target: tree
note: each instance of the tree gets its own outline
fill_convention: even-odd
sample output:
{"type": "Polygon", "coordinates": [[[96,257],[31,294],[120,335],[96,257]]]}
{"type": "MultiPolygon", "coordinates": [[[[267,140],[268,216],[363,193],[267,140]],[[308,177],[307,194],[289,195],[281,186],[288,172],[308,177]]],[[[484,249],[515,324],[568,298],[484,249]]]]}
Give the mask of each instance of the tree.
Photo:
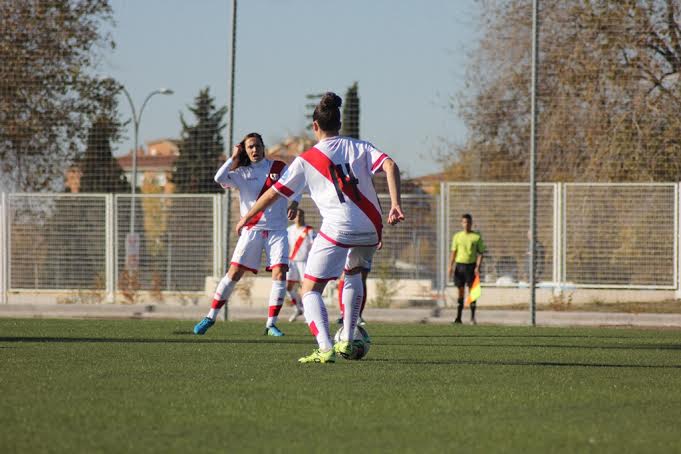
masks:
{"type": "Polygon", "coordinates": [[[97,118],[89,131],[86,150],[80,165],[82,173],[80,191],[85,192],[95,192],[106,193],[110,192],[125,193],[130,192],[130,187],[120,166],[112,154],[111,143],[118,137],[119,126],[113,119],[106,115],[102,115],[97,118]]]}
{"type": "Polygon", "coordinates": [[[101,103],[115,95],[116,87],[111,81],[98,78],[94,73],[100,48],[115,46],[104,26],[112,21],[112,11],[108,0],[60,0],[47,2],[40,0],[0,1],[0,179],[4,189],[21,191],[62,190],[65,171],[82,150],[88,125],[100,110],[101,103]]]}
{"type": "MultiPolygon", "coordinates": [[[[677,158],[681,148],[681,82],[678,77],[681,66],[681,30],[680,26],[681,2],[677,0],[544,0],[540,14],[538,109],[538,145],[537,176],[542,181],[677,181],[681,175],[681,163],[677,158]]],[[[455,149],[454,159],[449,161],[451,171],[478,180],[526,180],[528,175],[530,120],[529,89],[530,85],[531,3],[523,0],[491,0],[484,3],[482,37],[467,76],[467,88],[456,101],[470,134],[467,143],[455,149]]]]}
{"type": "Polygon", "coordinates": [[[316,94],[310,94],[306,95],[306,98],[309,102],[305,106],[308,112],[305,116],[308,121],[306,126],[306,130],[311,131],[312,129],[313,117],[314,111],[321,98],[323,97],[324,93],[320,93],[316,94]]]}
{"type": "Polygon", "coordinates": [[[224,144],[221,133],[226,126],[223,122],[223,118],[227,111],[226,105],[216,110],[214,100],[209,93],[209,88],[204,88],[195,99],[195,106],[188,109],[196,116],[197,123],[193,125],[188,125],[181,114],[180,118],[183,127],[179,148],[180,154],[176,162],[176,167],[172,177],[178,193],[215,193],[223,191],[212,179],[224,153],[224,144]]]}
{"type": "Polygon", "coordinates": [[[360,139],[360,103],[358,93],[358,82],[354,82],[347,90],[343,101],[342,120],[342,126],[341,135],[352,137],[356,139],[360,139]]]}

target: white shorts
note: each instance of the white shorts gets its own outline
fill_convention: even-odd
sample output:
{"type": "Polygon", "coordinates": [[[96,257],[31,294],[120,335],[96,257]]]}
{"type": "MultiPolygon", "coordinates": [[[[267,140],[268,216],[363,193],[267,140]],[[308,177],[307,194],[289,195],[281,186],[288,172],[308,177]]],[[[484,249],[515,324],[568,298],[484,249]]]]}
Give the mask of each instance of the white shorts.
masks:
{"type": "Polygon", "coordinates": [[[279,266],[286,266],[288,269],[288,257],[289,253],[288,236],[286,230],[251,230],[243,229],[238,241],[232,257],[231,264],[245,269],[254,273],[257,273],[260,267],[261,257],[264,248],[268,260],[267,271],[279,266]]]}
{"type": "Polygon", "coordinates": [[[293,260],[295,261],[290,261],[289,266],[289,270],[287,274],[287,281],[292,282],[302,282],[304,274],[305,267],[306,265],[306,261],[299,261],[293,260]]]}
{"type": "Polygon", "coordinates": [[[337,279],[343,271],[348,271],[354,268],[359,267],[370,269],[373,256],[377,248],[376,246],[353,246],[347,247],[334,244],[322,236],[317,236],[311,248],[305,269],[304,277],[313,281],[319,282],[323,282],[337,279]]]}

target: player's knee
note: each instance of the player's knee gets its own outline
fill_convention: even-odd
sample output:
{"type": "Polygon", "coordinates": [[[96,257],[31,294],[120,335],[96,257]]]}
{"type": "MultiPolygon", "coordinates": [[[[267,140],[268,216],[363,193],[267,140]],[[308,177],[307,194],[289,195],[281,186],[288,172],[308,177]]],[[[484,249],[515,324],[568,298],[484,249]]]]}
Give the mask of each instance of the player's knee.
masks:
{"type": "Polygon", "coordinates": [[[227,275],[232,281],[238,282],[241,278],[245,272],[242,268],[235,266],[231,265],[229,269],[227,275]]]}
{"type": "Polygon", "coordinates": [[[273,280],[284,281],[286,280],[286,269],[281,267],[277,267],[277,268],[272,269],[272,278],[273,280]]]}
{"type": "Polygon", "coordinates": [[[349,275],[354,275],[360,273],[364,268],[359,266],[357,267],[355,267],[349,270],[345,270],[344,273],[344,274],[349,275]]]}

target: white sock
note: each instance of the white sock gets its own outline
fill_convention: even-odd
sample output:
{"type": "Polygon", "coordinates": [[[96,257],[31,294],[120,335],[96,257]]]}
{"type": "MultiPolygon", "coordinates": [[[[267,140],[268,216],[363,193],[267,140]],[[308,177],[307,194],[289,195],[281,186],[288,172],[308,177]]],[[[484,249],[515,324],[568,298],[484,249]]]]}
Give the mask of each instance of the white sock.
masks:
{"type": "Polygon", "coordinates": [[[229,278],[228,275],[225,275],[218,284],[215,292],[212,306],[207,316],[212,319],[215,320],[222,306],[229,298],[237,282],[229,278]],[[218,302],[222,302],[222,304],[215,304],[218,302]]]}
{"type": "Polygon", "coordinates": [[[288,294],[290,299],[294,302],[296,306],[298,311],[302,313],[303,311],[303,306],[301,297],[297,289],[293,288],[292,290],[288,290],[288,294]]]}
{"type": "Polygon", "coordinates": [[[350,275],[346,274],[343,290],[342,299],[345,307],[343,319],[343,329],[341,333],[341,340],[346,341],[352,341],[357,324],[361,307],[364,291],[362,282],[361,273],[350,275]]]}
{"type": "Polygon", "coordinates": [[[275,324],[284,301],[284,297],[286,293],[286,281],[273,280],[269,303],[266,327],[269,327],[275,324]]]}
{"type": "Polygon", "coordinates": [[[316,338],[318,344],[321,351],[327,351],[332,348],[333,344],[329,334],[329,327],[327,311],[320,293],[318,292],[309,292],[303,295],[304,315],[311,332],[316,338]]]}

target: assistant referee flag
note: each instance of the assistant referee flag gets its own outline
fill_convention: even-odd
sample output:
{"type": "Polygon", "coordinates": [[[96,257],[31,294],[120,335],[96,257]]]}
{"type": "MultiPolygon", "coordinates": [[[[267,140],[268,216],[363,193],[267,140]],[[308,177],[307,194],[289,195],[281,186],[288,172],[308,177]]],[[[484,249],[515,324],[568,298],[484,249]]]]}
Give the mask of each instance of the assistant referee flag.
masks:
{"type": "Polygon", "coordinates": [[[470,305],[471,303],[476,301],[481,295],[481,291],[479,275],[476,276],[471,287],[466,301],[466,305],[470,305]]]}

